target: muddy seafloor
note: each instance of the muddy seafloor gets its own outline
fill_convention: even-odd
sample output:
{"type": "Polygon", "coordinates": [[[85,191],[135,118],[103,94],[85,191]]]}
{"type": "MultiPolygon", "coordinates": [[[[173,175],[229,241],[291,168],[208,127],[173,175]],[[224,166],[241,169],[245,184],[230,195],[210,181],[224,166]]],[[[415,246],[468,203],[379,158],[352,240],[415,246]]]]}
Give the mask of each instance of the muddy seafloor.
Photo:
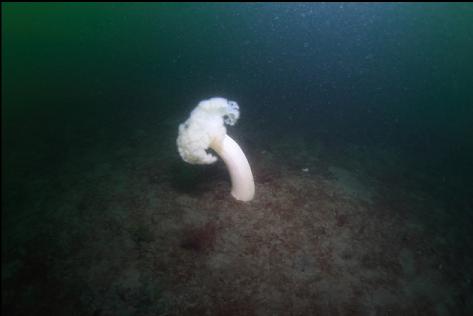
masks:
{"type": "Polygon", "coordinates": [[[100,139],[90,140],[90,147],[71,148],[57,168],[48,173],[40,165],[6,180],[2,239],[2,312],[7,315],[349,315],[466,315],[473,311],[472,273],[473,259],[472,205],[465,199],[444,199],[448,190],[435,175],[413,172],[412,164],[400,149],[325,143],[314,138],[280,137],[259,137],[255,134],[235,134],[251,162],[256,184],[256,197],[249,203],[240,203],[231,198],[229,180],[223,163],[206,166],[190,166],[182,162],[176,153],[175,134],[144,128],[131,131],[129,136],[114,143],[100,143],[100,139]]]}

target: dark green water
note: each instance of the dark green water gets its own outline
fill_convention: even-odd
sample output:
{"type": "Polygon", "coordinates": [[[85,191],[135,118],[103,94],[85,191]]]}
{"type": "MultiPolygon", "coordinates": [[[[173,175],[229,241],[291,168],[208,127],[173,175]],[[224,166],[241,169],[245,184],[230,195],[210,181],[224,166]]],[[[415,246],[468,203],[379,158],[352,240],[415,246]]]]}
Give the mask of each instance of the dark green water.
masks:
{"type": "Polygon", "coordinates": [[[200,100],[217,94],[239,101],[247,116],[246,122],[264,118],[270,124],[287,126],[286,132],[332,135],[360,143],[394,144],[408,148],[436,151],[436,157],[446,154],[465,163],[472,157],[472,71],[471,54],[473,50],[471,35],[473,12],[470,4],[358,5],[260,4],[256,5],[228,4],[40,4],[21,5],[7,4],[3,7],[2,102],[3,146],[20,146],[21,142],[34,142],[36,137],[45,136],[40,141],[54,139],[66,143],[65,135],[75,134],[76,129],[88,129],[92,134],[96,124],[130,124],[130,116],[137,117],[146,112],[151,123],[170,116],[177,116],[200,100]]]}
{"type": "MultiPolygon", "coordinates": [[[[351,145],[370,152],[371,148],[394,148],[401,153],[405,176],[415,179],[417,190],[436,197],[446,212],[457,212],[459,221],[472,226],[473,127],[473,5],[468,3],[438,4],[98,4],[8,4],[2,4],[2,219],[9,224],[17,221],[15,214],[27,214],[35,202],[50,208],[68,189],[69,181],[57,180],[70,165],[93,153],[101,162],[139,130],[153,131],[163,142],[163,156],[177,156],[174,144],[178,125],[199,101],[214,96],[222,96],[240,103],[242,117],[235,131],[254,152],[263,145],[269,148],[283,136],[304,141],[310,145],[313,140],[334,152],[351,145]],[[38,189],[30,184],[37,180],[38,189]]],[[[18,246],[5,232],[2,236],[2,268],[13,256],[10,252],[18,246]]],[[[77,170],[86,170],[95,164],[93,159],[79,166],[77,170]]],[[[470,248],[461,248],[459,253],[471,258],[470,248]]],[[[12,311],[12,305],[2,305],[2,310],[12,311]]],[[[16,288],[8,282],[7,290],[16,288]]]]}

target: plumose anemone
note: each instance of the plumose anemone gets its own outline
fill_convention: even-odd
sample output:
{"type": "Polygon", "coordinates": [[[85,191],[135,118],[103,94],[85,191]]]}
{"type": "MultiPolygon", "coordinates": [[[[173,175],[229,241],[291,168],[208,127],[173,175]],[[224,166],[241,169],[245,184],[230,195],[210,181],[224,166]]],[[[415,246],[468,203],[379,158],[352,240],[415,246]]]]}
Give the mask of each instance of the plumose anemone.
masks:
{"type": "Polygon", "coordinates": [[[224,98],[216,97],[210,99],[201,101],[192,112],[188,120],[179,126],[179,134],[177,140],[177,145],[179,153],[183,160],[191,164],[210,164],[217,161],[217,157],[207,151],[208,147],[216,152],[222,159],[226,165],[231,177],[232,188],[231,193],[234,198],[241,201],[249,201],[253,199],[255,191],[253,176],[250,166],[246,157],[239,145],[228,135],[224,124],[234,125],[238,119],[240,114],[238,105],[235,101],[230,101],[224,98]]]}

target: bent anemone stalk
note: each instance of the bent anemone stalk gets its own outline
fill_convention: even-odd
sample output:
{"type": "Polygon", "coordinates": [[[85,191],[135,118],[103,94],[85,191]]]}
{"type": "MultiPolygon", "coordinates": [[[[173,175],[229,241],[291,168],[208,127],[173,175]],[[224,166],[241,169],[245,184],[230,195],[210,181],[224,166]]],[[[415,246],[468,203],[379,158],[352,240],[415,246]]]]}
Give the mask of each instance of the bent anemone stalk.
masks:
{"type": "Polygon", "coordinates": [[[180,156],[185,161],[192,164],[210,164],[215,162],[218,158],[206,151],[209,147],[217,153],[225,163],[231,178],[232,188],[231,193],[234,198],[241,201],[249,201],[254,198],[255,188],[252,172],[248,160],[240,147],[231,137],[226,134],[226,129],[224,124],[234,125],[238,119],[240,114],[238,105],[236,102],[217,97],[202,101],[198,105],[192,112],[188,120],[179,126],[179,134],[177,140],[177,145],[180,156]]]}

